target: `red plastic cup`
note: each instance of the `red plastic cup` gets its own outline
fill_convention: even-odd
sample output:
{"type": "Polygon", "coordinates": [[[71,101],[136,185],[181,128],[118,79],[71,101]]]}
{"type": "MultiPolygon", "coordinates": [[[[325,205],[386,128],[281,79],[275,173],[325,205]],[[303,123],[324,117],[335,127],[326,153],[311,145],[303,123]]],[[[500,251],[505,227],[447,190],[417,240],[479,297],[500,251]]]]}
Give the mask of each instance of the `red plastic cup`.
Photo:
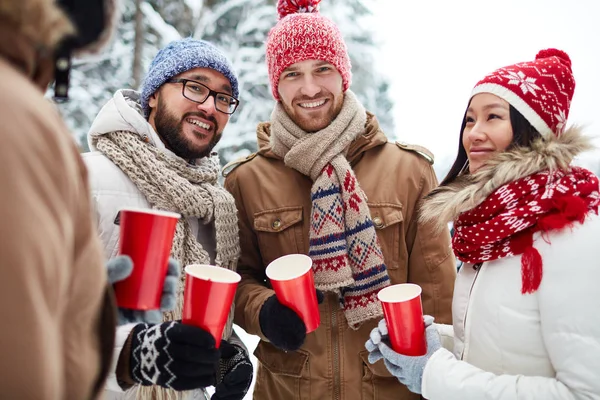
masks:
{"type": "Polygon", "coordinates": [[[115,283],[114,289],[118,307],[140,310],[146,310],[159,309],[162,291],[168,267],[168,261],[177,222],[181,216],[177,213],[148,209],[141,209],[129,208],[120,210],[120,254],[127,255],[133,260],[133,270],[130,276],[124,280],[115,283]]]}
{"type": "Polygon", "coordinates": [[[398,284],[387,287],[378,292],[378,298],[382,304],[385,319],[387,323],[390,341],[393,349],[398,353],[409,356],[420,356],[426,354],[426,341],[421,298],[422,288],[415,284],[405,283],[407,284],[398,284]]]}
{"type": "Polygon", "coordinates": [[[280,257],[270,263],[266,269],[266,274],[270,281],[279,302],[295,311],[299,315],[306,325],[306,333],[309,333],[317,329],[320,323],[320,316],[316,294],[311,258],[302,254],[292,254],[280,257]]]}
{"type": "Polygon", "coordinates": [[[237,286],[242,277],[235,272],[224,268],[208,265],[193,264],[185,267],[186,279],[182,319],[182,323],[199,327],[208,332],[214,337],[217,349],[220,345],[221,339],[237,286]]]}

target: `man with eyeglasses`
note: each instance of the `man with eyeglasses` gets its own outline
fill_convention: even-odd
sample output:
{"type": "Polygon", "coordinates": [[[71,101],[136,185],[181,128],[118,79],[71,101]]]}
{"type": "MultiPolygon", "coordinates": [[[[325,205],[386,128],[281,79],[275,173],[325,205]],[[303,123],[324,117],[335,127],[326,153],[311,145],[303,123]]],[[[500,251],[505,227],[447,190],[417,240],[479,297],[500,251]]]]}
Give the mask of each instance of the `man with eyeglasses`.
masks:
{"type": "MultiPolygon", "coordinates": [[[[175,41],[160,50],[152,62],[140,92],[126,89],[119,90],[101,110],[90,128],[88,140],[92,152],[82,155],[88,167],[98,221],[98,228],[107,258],[118,262],[119,210],[125,207],[153,208],[176,212],[182,215],[176,230],[171,256],[179,261],[182,267],[191,264],[211,264],[235,270],[240,251],[236,210],[232,196],[218,183],[219,159],[213,151],[238,103],[238,81],[230,62],[220,50],[208,42],[188,38],[175,41]]],[[[149,398],[182,398],[172,391],[188,391],[183,398],[207,398],[205,387],[216,386],[212,400],[242,400],[251,382],[253,370],[246,348],[232,330],[232,314],[228,321],[220,348],[215,350],[215,342],[209,333],[199,328],[180,324],[184,275],[182,271],[178,294],[179,305],[174,312],[165,313],[155,324],[125,324],[118,327],[114,355],[114,367],[107,383],[108,399],[149,398]]]]}

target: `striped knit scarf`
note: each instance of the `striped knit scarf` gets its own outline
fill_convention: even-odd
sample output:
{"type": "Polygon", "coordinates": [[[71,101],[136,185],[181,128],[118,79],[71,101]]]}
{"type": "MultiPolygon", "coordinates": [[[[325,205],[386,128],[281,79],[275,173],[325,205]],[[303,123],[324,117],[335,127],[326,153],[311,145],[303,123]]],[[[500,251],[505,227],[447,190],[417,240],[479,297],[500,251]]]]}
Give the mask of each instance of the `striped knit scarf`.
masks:
{"type": "MultiPolygon", "coordinates": [[[[210,257],[208,253],[197,240],[187,221],[188,217],[198,218],[205,222],[214,222],[216,234],[216,255],[215,264],[224,268],[235,270],[240,252],[237,213],[233,197],[216,182],[220,168],[217,157],[207,157],[197,160],[196,165],[191,165],[181,158],[168,154],[145,142],[135,132],[117,131],[99,137],[95,144],[98,150],[104,154],[127,175],[154,208],[180,213],[182,217],[177,224],[171,255],[181,263],[182,268],[191,264],[210,264],[210,257]]],[[[136,397],[144,399],[181,399],[184,394],[156,386],[140,386],[136,397]]],[[[181,319],[183,303],[183,289],[185,285],[185,273],[181,270],[181,280],[178,289],[178,303],[176,309],[163,315],[165,321],[181,319]]],[[[232,335],[233,305],[223,334],[223,339],[227,339],[232,335]]]]}
{"type": "Polygon", "coordinates": [[[322,130],[314,133],[306,133],[295,124],[278,103],[271,116],[271,131],[272,151],[284,159],[284,164],[311,178],[314,182],[311,191],[312,208],[309,238],[309,256],[313,259],[316,289],[338,292],[350,328],[357,329],[365,320],[382,317],[382,307],[376,296],[378,291],[390,283],[383,257],[367,204],[367,200],[345,155],[350,144],[365,131],[366,112],[353,93],[347,90],[341,112],[332,123],[322,130]]]}

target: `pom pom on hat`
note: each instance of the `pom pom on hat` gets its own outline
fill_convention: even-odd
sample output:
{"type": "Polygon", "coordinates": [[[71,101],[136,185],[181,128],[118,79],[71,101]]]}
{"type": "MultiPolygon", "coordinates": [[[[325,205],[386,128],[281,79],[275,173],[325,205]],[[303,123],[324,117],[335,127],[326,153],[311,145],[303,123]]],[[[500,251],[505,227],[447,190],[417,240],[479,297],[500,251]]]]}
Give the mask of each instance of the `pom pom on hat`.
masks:
{"type": "Polygon", "coordinates": [[[279,15],[280,19],[290,14],[301,13],[318,13],[318,6],[321,0],[278,0],[277,10],[279,15]]]}
{"type": "Polygon", "coordinates": [[[269,32],[266,44],[266,59],[271,89],[275,100],[279,100],[278,85],[280,76],[284,70],[293,64],[307,60],[320,60],[325,61],[333,65],[341,75],[343,90],[347,90],[351,83],[351,65],[346,46],[338,27],[328,18],[318,12],[318,6],[321,0],[278,0],[277,9],[281,19],[269,32]]]}
{"type": "Polygon", "coordinates": [[[571,69],[571,60],[567,53],[561,50],[550,48],[548,49],[540,50],[537,54],[535,58],[537,60],[554,56],[559,58],[559,61],[570,69],[571,69]]]}
{"type": "Polygon", "coordinates": [[[481,93],[491,93],[506,101],[524,116],[527,120],[542,136],[559,135],[564,131],[569,113],[571,101],[574,93],[575,81],[572,72],[570,58],[566,52],[553,48],[542,50],[538,52],[534,61],[519,63],[500,68],[489,74],[476,84],[472,92],[472,96],[481,93]]]}

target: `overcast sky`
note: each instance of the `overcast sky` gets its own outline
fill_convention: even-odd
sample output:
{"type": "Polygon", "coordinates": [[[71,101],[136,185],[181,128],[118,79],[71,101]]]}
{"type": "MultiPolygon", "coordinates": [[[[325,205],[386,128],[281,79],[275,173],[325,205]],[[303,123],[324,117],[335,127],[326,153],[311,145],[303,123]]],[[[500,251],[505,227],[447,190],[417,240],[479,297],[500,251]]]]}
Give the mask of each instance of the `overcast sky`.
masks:
{"type": "MultiPolygon", "coordinates": [[[[600,118],[598,97],[600,92],[600,0],[504,0],[500,1],[482,0],[432,0],[424,1],[372,0],[378,38],[382,43],[378,66],[390,79],[392,97],[395,103],[396,136],[401,140],[426,146],[434,152],[439,163],[448,163],[455,157],[461,120],[472,88],[486,74],[500,67],[518,62],[533,60],[539,49],[551,47],[562,49],[570,55],[576,83],[576,87],[568,123],[588,124],[587,133],[600,137],[600,118]]],[[[584,156],[586,163],[600,158],[600,151],[584,156]]],[[[600,138],[596,142],[600,147],[600,138]]]]}

